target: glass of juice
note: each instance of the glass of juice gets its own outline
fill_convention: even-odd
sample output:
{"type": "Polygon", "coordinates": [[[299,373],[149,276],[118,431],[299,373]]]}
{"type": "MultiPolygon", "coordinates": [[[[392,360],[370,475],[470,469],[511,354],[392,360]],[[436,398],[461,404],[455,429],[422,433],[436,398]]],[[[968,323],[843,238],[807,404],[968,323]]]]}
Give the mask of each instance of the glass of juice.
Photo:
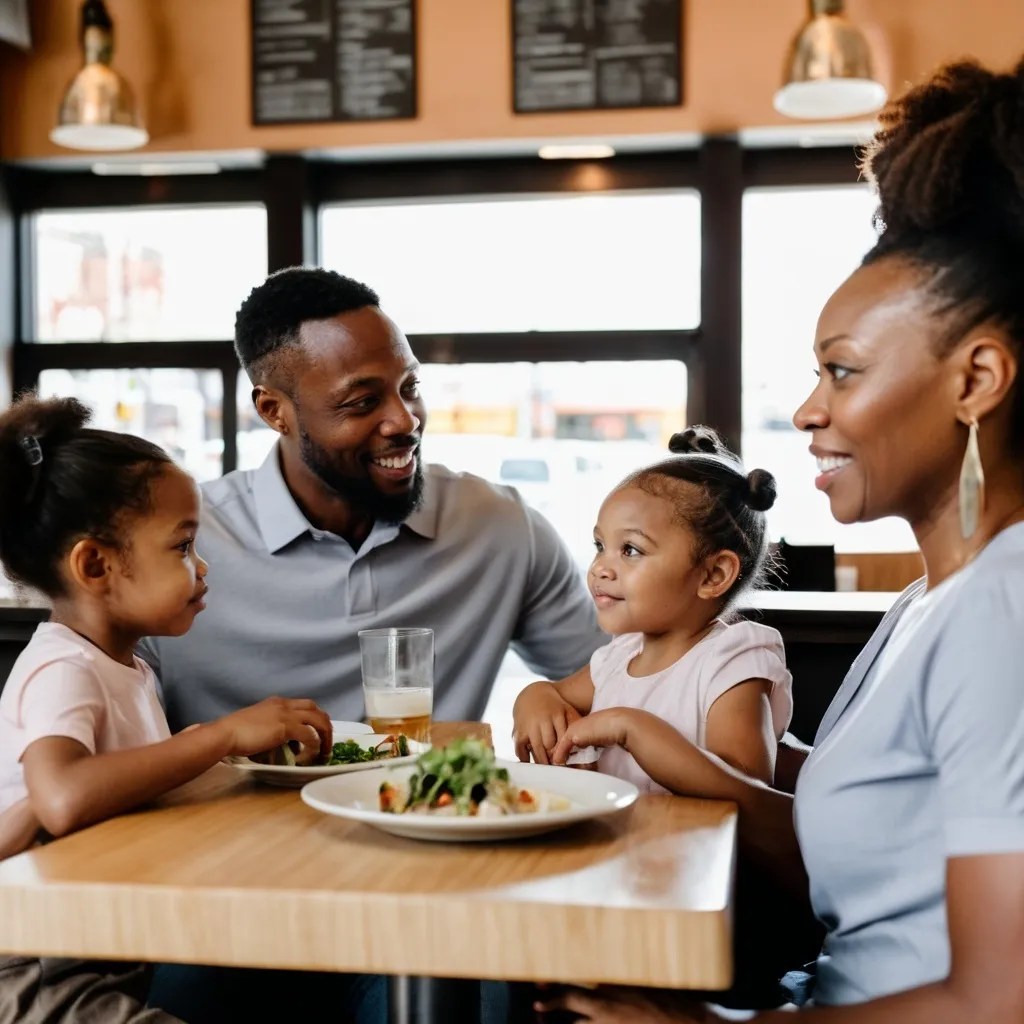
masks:
{"type": "Polygon", "coordinates": [[[403,734],[414,740],[430,743],[433,694],[434,636],[432,630],[423,628],[385,628],[359,631],[365,708],[368,721],[376,734],[387,735],[403,734]]]}

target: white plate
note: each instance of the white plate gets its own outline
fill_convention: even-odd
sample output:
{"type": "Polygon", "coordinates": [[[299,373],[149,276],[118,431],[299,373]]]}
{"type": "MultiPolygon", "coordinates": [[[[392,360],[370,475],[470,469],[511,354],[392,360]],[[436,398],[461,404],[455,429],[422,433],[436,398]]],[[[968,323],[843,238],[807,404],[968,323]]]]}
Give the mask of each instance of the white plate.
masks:
{"type": "Polygon", "coordinates": [[[346,738],[373,734],[373,728],[363,722],[341,721],[332,720],[332,727],[335,743],[346,738]]]}
{"type": "Polygon", "coordinates": [[[397,767],[390,761],[386,770],[372,775],[321,779],[304,787],[301,795],[304,802],[323,813],[360,821],[395,835],[429,841],[466,842],[489,842],[535,836],[612,814],[632,806],[640,793],[633,784],[610,776],[561,767],[498,761],[509,771],[512,781],[520,787],[546,791],[569,800],[573,806],[564,811],[517,815],[500,818],[444,817],[428,815],[383,813],[379,810],[378,793],[383,779],[401,785],[413,774],[414,766],[397,767]]]}
{"type": "MultiPolygon", "coordinates": [[[[255,780],[269,785],[292,788],[298,788],[318,779],[398,765],[412,764],[420,754],[430,749],[428,744],[409,740],[410,754],[405,757],[376,761],[337,765],[295,766],[273,766],[260,764],[244,757],[228,757],[224,762],[232,767],[250,774],[255,780]]],[[[335,730],[334,743],[353,738],[364,748],[375,746],[388,737],[374,734],[349,735],[335,730]]]]}

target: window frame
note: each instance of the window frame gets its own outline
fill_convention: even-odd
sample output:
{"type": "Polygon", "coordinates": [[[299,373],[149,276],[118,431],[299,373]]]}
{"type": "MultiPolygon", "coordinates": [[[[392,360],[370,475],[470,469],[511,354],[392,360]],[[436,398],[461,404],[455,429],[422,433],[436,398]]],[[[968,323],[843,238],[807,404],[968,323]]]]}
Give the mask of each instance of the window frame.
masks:
{"type": "Polygon", "coordinates": [[[417,358],[428,363],[678,360],[687,368],[687,404],[690,421],[712,423],[737,450],[742,440],[741,290],[743,194],[750,187],[855,184],[859,178],[855,156],[849,147],[806,149],[746,149],[733,137],[711,137],[698,147],[664,152],[629,153],[598,161],[545,161],[535,157],[377,162],[339,162],[293,154],[268,156],[260,168],[224,171],[214,175],[150,177],[98,176],[89,171],[7,166],[2,181],[10,202],[15,246],[8,283],[15,301],[15,330],[11,356],[14,394],[37,387],[41,371],[173,367],[218,370],[223,377],[223,473],[236,469],[238,420],[236,398],[239,369],[231,340],[38,343],[33,340],[34,292],[33,214],[46,210],[263,204],[267,216],[268,273],[290,266],[319,262],[319,210],[329,203],[495,196],[694,189],[701,199],[701,323],[687,330],[425,334],[408,336],[417,358]]]}

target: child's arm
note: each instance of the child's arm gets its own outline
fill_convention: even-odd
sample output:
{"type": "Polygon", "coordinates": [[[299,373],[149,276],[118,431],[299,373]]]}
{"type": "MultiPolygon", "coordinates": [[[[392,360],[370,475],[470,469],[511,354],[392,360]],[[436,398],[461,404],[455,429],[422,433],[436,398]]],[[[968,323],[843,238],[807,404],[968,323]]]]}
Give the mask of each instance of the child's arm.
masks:
{"type": "Polygon", "coordinates": [[[272,698],[199,728],[191,729],[159,743],[121,751],[93,755],[79,741],[59,736],[42,737],[29,745],[22,757],[31,808],[46,831],[55,836],[61,836],[140,806],[197,777],[230,754],[245,756],[269,750],[289,741],[308,743],[314,731],[320,736],[321,750],[328,750],[332,739],[330,717],[311,701],[272,698]]]}
{"type": "Polygon", "coordinates": [[[529,761],[531,753],[538,763],[549,764],[549,756],[570,723],[589,713],[593,702],[594,688],[589,664],[571,676],[554,683],[542,681],[536,682],[525,688],[516,700],[513,711],[516,752],[521,761],[529,761]]]}
{"type": "Polygon", "coordinates": [[[761,679],[751,679],[733,686],[715,700],[708,712],[704,745],[706,749],[749,777],[773,785],[777,747],[770,698],[772,682],[761,679]]]}
{"type": "Polygon", "coordinates": [[[25,798],[10,807],[0,815],[0,861],[29,849],[35,843],[42,826],[33,810],[29,799],[25,798]]]}
{"type": "Polygon", "coordinates": [[[563,764],[574,746],[621,746],[630,752],[645,773],[670,792],[696,798],[733,801],[740,807],[739,826],[741,847],[759,863],[764,865],[795,895],[807,899],[807,879],[793,823],[793,798],[745,775],[688,741],[673,727],[648,712],[633,709],[611,708],[581,718],[567,729],[552,756],[552,764],[563,764]]]}

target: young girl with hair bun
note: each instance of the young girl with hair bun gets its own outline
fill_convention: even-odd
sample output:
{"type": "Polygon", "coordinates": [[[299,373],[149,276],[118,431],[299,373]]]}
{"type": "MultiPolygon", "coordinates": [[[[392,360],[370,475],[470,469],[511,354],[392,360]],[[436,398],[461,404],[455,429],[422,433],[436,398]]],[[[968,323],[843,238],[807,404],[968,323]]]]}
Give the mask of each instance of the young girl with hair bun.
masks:
{"type": "Polygon", "coordinates": [[[594,654],[589,665],[564,681],[532,683],[518,698],[514,713],[517,753],[522,760],[597,764],[598,770],[637,783],[643,791],[672,791],[671,767],[680,737],[710,752],[747,775],[772,783],[777,742],[788,726],[792,711],[791,681],[779,632],[751,621],[727,622],[725,616],[743,589],[757,586],[767,557],[766,511],[775,502],[775,479],[763,469],[748,474],[711,429],[692,428],[671,438],[671,457],[630,475],[603,503],[595,530],[596,553],[588,577],[601,627],[615,638],[594,654]]]}

